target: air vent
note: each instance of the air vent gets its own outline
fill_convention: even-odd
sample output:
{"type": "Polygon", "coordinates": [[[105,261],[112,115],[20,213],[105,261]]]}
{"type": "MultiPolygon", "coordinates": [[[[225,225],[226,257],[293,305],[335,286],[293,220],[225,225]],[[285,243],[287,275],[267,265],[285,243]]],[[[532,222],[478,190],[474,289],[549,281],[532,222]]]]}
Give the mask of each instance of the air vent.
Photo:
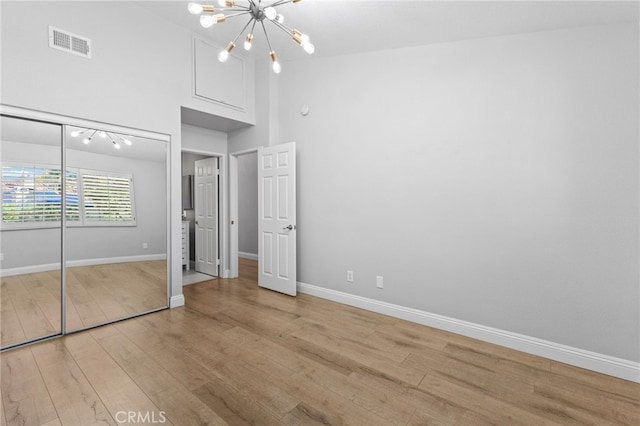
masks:
{"type": "Polygon", "coordinates": [[[87,38],[56,28],[49,26],[49,47],[60,50],[87,58],[91,58],[91,40],[87,38]]]}

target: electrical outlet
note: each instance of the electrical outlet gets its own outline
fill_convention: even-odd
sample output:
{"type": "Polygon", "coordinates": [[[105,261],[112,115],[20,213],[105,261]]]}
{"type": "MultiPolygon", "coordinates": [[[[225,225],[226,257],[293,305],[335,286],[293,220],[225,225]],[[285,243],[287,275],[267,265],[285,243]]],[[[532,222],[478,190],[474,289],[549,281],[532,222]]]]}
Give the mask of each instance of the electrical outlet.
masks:
{"type": "Polygon", "coordinates": [[[353,271],[349,270],[347,272],[347,282],[353,283],[354,281],[354,276],[353,271]]]}
{"type": "Polygon", "coordinates": [[[380,289],[382,289],[384,286],[383,280],[383,276],[377,276],[376,279],[376,287],[380,289]]]}
{"type": "Polygon", "coordinates": [[[142,248],[144,249],[148,249],[148,242],[147,244],[146,242],[142,244],[142,248]]]}

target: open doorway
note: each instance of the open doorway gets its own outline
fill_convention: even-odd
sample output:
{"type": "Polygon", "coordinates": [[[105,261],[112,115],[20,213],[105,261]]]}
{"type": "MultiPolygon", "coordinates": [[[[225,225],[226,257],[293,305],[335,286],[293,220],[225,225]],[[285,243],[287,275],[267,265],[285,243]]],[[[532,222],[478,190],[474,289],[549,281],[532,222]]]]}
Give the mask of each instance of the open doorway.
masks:
{"type": "Polygon", "coordinates": [[[220,156],[200,152],[182,151],[182,206],[183,210],[182,223],[182,253],[183,285],[193,284],[222,276],[220,259],[221,239],[221,209],[220,156]]]}
{"type": "Polygon", "coordinates": [[[258,230],[258,205],[257,148],[249,150],[231,153],[230,158],[230,177],[232,198],[230,207],[232,222],[232,227],[236,227],[237,232],[231,231],[231,277],[240,277],[240,272],[250,275],[242,278],[252,279],[257,282],[258,245],[259,241],[258,230]],[[241,262],[243,267],[239,268],[241,262]]]}

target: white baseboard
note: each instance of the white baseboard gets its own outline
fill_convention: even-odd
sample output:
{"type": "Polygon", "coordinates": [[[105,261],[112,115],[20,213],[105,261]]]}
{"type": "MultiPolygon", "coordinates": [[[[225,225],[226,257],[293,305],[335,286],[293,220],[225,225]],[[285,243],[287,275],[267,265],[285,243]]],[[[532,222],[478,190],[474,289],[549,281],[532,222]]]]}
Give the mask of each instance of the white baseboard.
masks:
{"type": "MultiPolygon", "coordinates": [[[[155,254],[153,255],[147,255],[127,256],[107,258],[99,258],[75,260],[66,262],[67,267],[72,267],[89,266],[116,263],[135,262],[145,261],[166,260],[166,254],[155,254]]],[[[52,263],[48,264],[32,265],[23,267],[0,269],[0,277],[12,276],[33,273],[51,271],[60,269],[60,263],[52,263]]]]}
{"type": "Polygon", "coordinates": [[[258,255],[256,254],[244,252],[238,252],[238,256],[241,258],[253,260],[258,260],[258,255]]]}
{"type": "Polygon", "coordinates": [[[169,305],[170,308],[174,308],[182,306],[185,304],[185,299],[183,293],[179,295],[173,296],[170,298],[169,305]]]}
{"type": "Polygon", "coordinates": [[[342,292],[304,283],[298,282],[297,287],[299,292],[413,322],[503,346],[556,361],[587,369],[634,382],[640,383],[640,363],[609,356],[532,337],[481,325],[444,316],[342,292]]]}

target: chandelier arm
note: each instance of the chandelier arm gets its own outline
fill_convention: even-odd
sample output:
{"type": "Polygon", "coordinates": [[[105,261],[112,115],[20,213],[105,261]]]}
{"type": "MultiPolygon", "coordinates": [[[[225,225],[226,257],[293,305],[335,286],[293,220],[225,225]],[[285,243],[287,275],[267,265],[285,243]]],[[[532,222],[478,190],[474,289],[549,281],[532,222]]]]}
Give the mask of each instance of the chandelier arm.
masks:
{"type": "Polygon", "coordinates": [[[225,19],[228,19],[234,17],[249,14],[252,12],[249,10],[246,11],[240,12],[228,15],[225,16],[225,19]]]}
{"type": "Polygon", "coordinates": [[[279,0],[270,5],[270,7],[276,7],[289,3],[290,3],[294,0],[279,0]]]}
{"type": "Polygon", "coordinates": [[[263,21],[260,21],[261,25],[262,25],[263,31],[269,47],[269,51],[271,52],[273,51],[268,35],[263,21]]]}
{"type": "Polygon", "coordinates": [[[221,8],[216,11],[211,13],[216,13],[217,11],[224,12],[234,12],[245,11],[249,12],[251,9],[248,7],[241,6],[237,6],[233,8],[221,8]]]}
{"type": "Polygon", "coordinates": [[[293,30],[285,25],[276,21],[277,20],[272,20],[271,22],[279,28],[290,36],[292,35],[293,30]]]}
{"type": "Polygon", "coordinates": [[[238,40],[240,36],[244,34],[244,32],[252,22],[253,21],[255,21],[255,17],[254,19],[253,15],[243,28],[238,34],[235,38],[232,43],[235,45],[236,41],[238,40]]]}

